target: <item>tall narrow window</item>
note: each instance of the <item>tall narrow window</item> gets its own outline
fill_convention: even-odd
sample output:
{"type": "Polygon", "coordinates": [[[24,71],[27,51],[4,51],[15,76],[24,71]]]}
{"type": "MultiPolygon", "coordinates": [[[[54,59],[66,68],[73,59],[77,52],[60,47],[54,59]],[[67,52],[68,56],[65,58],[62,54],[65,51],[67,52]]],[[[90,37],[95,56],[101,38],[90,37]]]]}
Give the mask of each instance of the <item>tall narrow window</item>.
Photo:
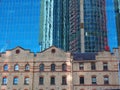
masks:
{"type": "Polygon", "coordinates": [[[79,70],[84,70],[84,64],[85,63],[81,62],[79,64],[79,70]]]}
{"type": "Polygon", "coordinates": [[[103,63],[103,70],[106,70],[104,71],[108,70],[108,63],[103,63]]]}
{"type": "Polygon", "coordinates": [[[29,77],[25,77],[24,79],[24,83],[25,85],[29,85],[29,77]]]}
{"type": "Polygon", "coordinates": [[[7,85],[7,77],[3,77],[2,81],[2,85],[7,85]]]}
{"type": "Polygon", "coordinates": [[[4,71],[8,71],[8,64],[5,64],[3,67],[4,71]]]}
{"type": "Polygon", "coordinates": [[[39,77],[39,84],[42,85],[44,84],[44,78],[43,77],[39,77]]]}
{"type": "Polygon", "coordinates": [[[92,62],[91,65],[91,70],[96,70],[96,66],[94,62],[92,62]]]}
{"type": "Polygon", "coordinates": [[[67,65],[66,64],[62,64],[62,71],[66,71],[67,69],[67,65]]]}
{"type": "Polygon", "coordinates": [[[67,80],[66,76],[62,76],[62,85],[67,85],[67,80]]]}
{"type": "Polygon", "coordinates": [[[80,84],[84,84],[84,76],[81,76],[80,79],[80,84]]]}
{"type": "Polygon", "coordinates": [[[26,64],[25,67],[25,71],[29,71],[30,69],[30,68],[29,64],[26,64]]]}
{"type": "Polygon", "coordinates": [[[19,71],[19,65],[17,64],[15,64],[14,69],[14,71],[19,71]]]}
{"type": "Polygon", "coordinates": [[[109,80],[108,76],[104,76],[104,84],[109,84],[109,80]]]}
{"type": "Polygon", "coordinates": [[[55,77],[51,77],[50,85],[51,83],[51,85],[55,85],[55,77]]]}
{"type": "Polygon", "coordinates": [[[13,85],[18,85],[18,77],[14,77],[13,80],[13,85]]]}
{"type": "Polygon", "coordinates": [[[92,76],[92,84],[97,84],[96,81],[96,76],[92,76]]]}
{"type": "Polygon", "coordinates": [[[40,71],[44,71],[44,64],[40,64],[40,71]]]}
{"type": "Polygon", "coordinates": [[[51,71],[55,71],[55,64],[51,64],[51,71]]]}

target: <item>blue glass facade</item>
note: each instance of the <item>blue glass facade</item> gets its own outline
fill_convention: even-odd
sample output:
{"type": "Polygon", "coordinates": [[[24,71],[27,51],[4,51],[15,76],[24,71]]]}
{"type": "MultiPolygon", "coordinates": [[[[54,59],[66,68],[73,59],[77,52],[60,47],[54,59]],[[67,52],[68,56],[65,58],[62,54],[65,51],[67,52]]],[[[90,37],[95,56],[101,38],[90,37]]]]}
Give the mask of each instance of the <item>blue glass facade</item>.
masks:
{"type": "Polygon", "coordinates": [[[120,0],[114,0],[115,12],[116,25],[117,31],[117,36],[118,46],[120,46],[120,0]]]}
{"type": "Polygon", "coordinates": [[[36,52],[40,50],[38,45],[39,39],[38,41],[39,37],[40,23],[40,0],[1,0],[0,3],[0,39],[1,43],[0,44],[0,48],[1,52],[5,51],[5,49],[10,49],[15,47],[19,45],[26,49],[31,49],[31,51],[36,52]]]}
{"type": "Polygon", "coordinates": [[[85,52],[96,52],[104,50],[105,46],[107,46],[108,42],[107,39],[107,35],[106,20],[106,13],[105,9],[106,11],[105,7],[106,8],[105,4],[105,0],[84,0],[84,26],[85,42],[85,52]]]}
{"type": "Polygon", "coordinates": [[[53,45],[55,45],[55,46],[60,48],[66,51],[70,50],[69,49],[68,45],[69,47],[69,38],[68,40],[69,36],[69,31],[68,33],[69,29],[69,16],[68,18],[69,14],[68,11],[69,13],[69,7],[68,9],[69,5],[69,0],[63,0],[65,1],[59,0],[54,0],[54,4],[53,19],[53,24],[54,22],[53,27],[53,45]]]}
{"type": "Polygon", "coordinates": [[[76,1],[70,0],[69,3],[69,51],[74,52],[81,52],[80,39],[81,38],[80,33],[80,0],[74,0],[76,1]]]}

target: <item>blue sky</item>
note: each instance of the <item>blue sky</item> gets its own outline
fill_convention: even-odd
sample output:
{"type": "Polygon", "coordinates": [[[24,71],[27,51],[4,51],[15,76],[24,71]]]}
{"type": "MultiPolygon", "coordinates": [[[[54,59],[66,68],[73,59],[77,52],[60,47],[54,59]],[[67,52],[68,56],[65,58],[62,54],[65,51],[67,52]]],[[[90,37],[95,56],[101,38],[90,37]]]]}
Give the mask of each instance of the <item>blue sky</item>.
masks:
{"type": "Polygon", "coordinates": [[[117,38],[116,31],[115,18],[114,6],[114,2],[113,1],[115,0],[106,0],[106,7],[107,5],[106,9],[107,13],[106,12],[107,18],[107,23],[108,37],[108,43],[110,47],[110,48],[112,52],[112,48],[116,48],[117,46],[117,38]]]}
{"type": "Polygon", "coordinates": [[[0,2],[0,41],[1,39],[0,46],[0,51],[4,51],[6,49],[11,49],[16,47],[17,46],[21,46],[26,49],[32,48],[30,50],[35,52],[39,51],[39,47],[38,42],[40,26],[40,0],[25,0],[23,3],[23,0],[4,0],[0,2]]]}
{"type": "MultiPolygon", "coordinates": [[[[26,49],[32,49],[30,50],[36,52],[40,51],[39,44],[38,46],[39,39],[40,21],[40,0],[24,0],[24,2],[21,0],[1,0],[0,3],[0,42],[0,51],[5,51],[7,49],[11,49],[16,47],[17,46],[21,46],[26,49]]],[[[106,9],[108,18],[107,16],[108,37],[109,45],[111,49],[111,51],[113,47],[117,47],[116,26],[115,28],[115,16],[113,4],[113,0],[105,0],[107,1],[106,5],[107,5],[106,9]]]]}

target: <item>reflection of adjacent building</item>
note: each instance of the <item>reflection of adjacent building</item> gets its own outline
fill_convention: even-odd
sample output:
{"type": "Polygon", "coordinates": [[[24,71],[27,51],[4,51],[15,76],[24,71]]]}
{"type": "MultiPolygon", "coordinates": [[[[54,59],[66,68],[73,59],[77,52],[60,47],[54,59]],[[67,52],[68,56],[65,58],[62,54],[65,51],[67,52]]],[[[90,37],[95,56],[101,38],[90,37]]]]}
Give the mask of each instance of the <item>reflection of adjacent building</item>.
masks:
{"type": "Polygon", "coordinates": [[[94,90],[117,89],[119,88],[118,77],[118,64],[115,54],[111,54],[111,53],[107,51],[95,53],[73,53],[65,52],[53,46],[41,52],[36,54],[32,53],[28,50],[25,50],[20,47],[18,47],[12,50],[6,51],[6,53],[2,53],[0,57],[0,89],[3,90],[94,90]]]}
{"type": "Polygon", "coordinates": [[[116,22],[117,33],[118,45],[119,47],[120,45],[120,0],[114,0],[115,11],[116,15],[115,14],[116,22]]]}
{"type": "Polygon", "coordinates": [[[58,0],[41,0],[41,19],[40,38],[41,50],[44,50],[49,47],[53,45],[64,50],[64,51],[77,52],[96,52],[103,51],[105,46],[109,45],[108,44],[107,38],[106,19],[106,13],[105,6],[106,8],[105,0],[101,0],[97,1],[93,0],[62,0],[64,1],[58,0]]]}

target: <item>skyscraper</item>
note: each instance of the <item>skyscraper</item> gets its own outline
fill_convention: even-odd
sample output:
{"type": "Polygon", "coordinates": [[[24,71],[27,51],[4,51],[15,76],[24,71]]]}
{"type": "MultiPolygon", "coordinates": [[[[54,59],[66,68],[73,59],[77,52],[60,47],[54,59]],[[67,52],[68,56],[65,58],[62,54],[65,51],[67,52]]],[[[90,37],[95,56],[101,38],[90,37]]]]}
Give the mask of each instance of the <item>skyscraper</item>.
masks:
{"type": "Polygon", "coordinates": [[[107,40],[107,36],[106,21],[105,0],[63,0],[65,1],[57,0],[42,0],[40,1],[45,3],[40,6],[42,6],[42,10],[40,10],[45,12],[40,14],[45,17],[44,21],[42,17],[41,21],[42,20],[41,26],[45,27],[43,28],[41,28],[41,40],[40,42],[42,46],[42,50],[49,47],[49,46],[54,45],[57,47],[64,49],[65,51],[78,52],[96,52],[104,50],[105,46],[107,46],[108,42],[107,40]],[[49,14],[47,10],[52,11],[50,15],[49,14]],[[52,6],[50,8],[49,5],[50,3],[51,5],[52,6]],[[47,1],[49,4],[47,6],[47,1]],[[49,7],[49,9],[45,9],[48,8],[49,7]],[[51,29],[51,30],[49,29],[50,27],[51,29]],[[48,33],[51,32],[51,34],[48,33]],[[45,18],[48,17],[50,18],[45,18]],[[43,8],[44,6],[44,10],[43,8]],[[53,17],[50,17],[51,16],[53,17]]]}
{"type": "Polygon", "coordinates": [[[68,41],[69,31],[68,33],[69,27],[68,27],[69,25],[69,21],[68,23],[69,17],[69,12],[68,14],[69,8],[68,9],[69,2],[68,4],[69,0],[63,0],[65,1],[59,0],[41,0],[41,21],[40,38],[41,50],[43,50],[53,45],[60,48],[65,50],[66,51],[70,50],[68,48],[68,43],[69,39],[68,41]]]}
{"type": "Polygon", "coordinates": [[[114,0],[114,3],[116,16],[115,19],[116,17],[116,23],[117,33],[118,45],[119,47],[120,45],[120,0],[114,0]]]}
{"type": "Polygon", "coordinates": [[[84,19],[83,17],[84,21],[84,42],[85,52],[96,52],[104,50],[105,46],[107,46],[108,42],[107,44],[107,36],[106,21],[106,13],[105,9],[106,11],[105,7],[106,8],[105,4],[105,0],[84,0],[84,5],[83,3],[84,7],[83,11],[84,13],[84,19]]]}

